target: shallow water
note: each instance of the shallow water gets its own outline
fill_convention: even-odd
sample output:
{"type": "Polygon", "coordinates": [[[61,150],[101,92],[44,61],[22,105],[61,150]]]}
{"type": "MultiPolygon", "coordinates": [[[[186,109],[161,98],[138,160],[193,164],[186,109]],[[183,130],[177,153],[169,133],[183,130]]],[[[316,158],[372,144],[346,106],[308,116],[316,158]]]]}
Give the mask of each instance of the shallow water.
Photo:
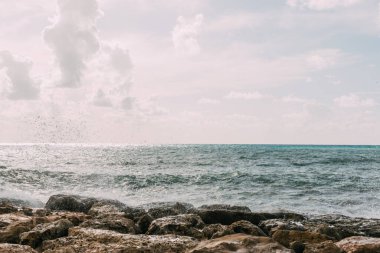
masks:
{"type": "Polygon", "coordinates": [[[46,202],[49,196],[58,193],[69,193],[117,199],[131,205],[135,205],[158,201],[183,201],[197,205],[215,203],[225,203],[249,206],[253,211],[272,211],[285,210],[311,214],[321,214],[334,213],[355,216],[380,218],[380,146],[300,146],[278,145],[172,145],[136,146],[39,144],[9,145],[2,144],[0,148],[0,197],[6,197],[46,202]]]}

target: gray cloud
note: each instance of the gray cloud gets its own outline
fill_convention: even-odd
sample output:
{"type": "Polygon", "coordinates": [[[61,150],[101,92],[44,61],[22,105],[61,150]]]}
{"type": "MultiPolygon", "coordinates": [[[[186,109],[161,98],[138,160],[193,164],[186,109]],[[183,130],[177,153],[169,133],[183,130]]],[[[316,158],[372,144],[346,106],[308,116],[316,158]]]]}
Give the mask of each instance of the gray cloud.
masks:
{"type": "Polygon", "coordinates": [[[40,90],[39,87],[39,83],[34,80],[30,75],[30,69],[32,65],[31,63],[26,61],[20,60],[16,58],[8,51],[0,51],[0,69],[5,68],[5,73],[9,81],[10,86],[8,90],[5,91],[8,98],[14,100],[29,100],[38,99],[40,90]]]}
{"type": "Polygon", "coordinates": [[[99,50],[100,44],[97,35],[97,31],[95,26],[96,21],[100,14],[97,1],[95,0],[58,0],[58,15],[55,19],[55,22],[44,30],[44,40],[54,53],[61,72],[60,86],[69,87],[76,87],[80,85],[81,80],[86,64],[86,60],[88,59],[99,50]]]}

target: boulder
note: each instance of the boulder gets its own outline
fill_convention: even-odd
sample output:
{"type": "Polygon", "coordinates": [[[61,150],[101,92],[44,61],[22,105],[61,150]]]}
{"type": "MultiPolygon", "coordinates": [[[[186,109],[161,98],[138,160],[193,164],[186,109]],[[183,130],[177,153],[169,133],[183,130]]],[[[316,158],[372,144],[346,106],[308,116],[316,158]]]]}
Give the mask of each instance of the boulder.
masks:
{"type": "Polygon", "coordinates": [[[177,234],[176,235],[190,236],[195,238],[199,238],[199,239],[203,237],[203,233],[201,231],[205,225],[202,220],[198,215],[192,214],[181,214],[183,215],[171,216],[165,217],[154,220],[150,225],[148,229],[147,234],[154,235],[177,234]]]}
{"type": "Polygon", "coordinates": [[[31,231],[25,232],[20,235],[20,240],[21,244],[30,246],[35,248],[41,245],[42,241],[54,239],[68,235],[68,228],[75,226],[67,219],[62,219],[51,223],[40,224],[34,227],[31,231]]]}
{"type": "Polygon", "coordinates": [[[124,208],[126,206],[122,202],[115,200],[103,199],[99,199],[90,197],[86,197],[77,195],[69,195],[59,194],[51,196],[45,206],[46,209],[51,210],[55,210],[55,211],[59,210],[76,212],[80,212],[87,213],[96,202],[99,205],[109,205],[111,204],[120,208],[124,208]]]}
{"type": "Polygon", "coordinates": [[[260,222],[259,226],[264,232],[270,236],[276,232],[278,230],[290,230],[305,231],[308,229],[301,222],[292,220],[276,219],[271,219],[267,220],[264,220],[260,222]]]}
{"type": "Polygon", "coordinates": [[[234,234],[232,235],[228,235],[218,238],[206,241],[201,242],[193,249],[186,252],[189,253],[213,253],[217,252],[226,253],[234,252],[257,253],[274,253],[272,252],[281,253],[292,253],[292,250],[288,249],[276,242],[272,239],[268,237],[262,237],[252,236],[244,234],[234,234]]]}
{"type": "Polygon", "coordinates": [[[260,224],[259,223],[263,218],[260,214],[247,212],[228,210],[215,210],[199,209],[194,211],[195,214],[199,215],[206,224],[215,224],[219,223],[223,225],[229,225],[233,223],[234,222],[242,220],[246,220],[256,225],[260,224]]]}
{"type": "Polygon", "coordinates": [[[0,214],[4,214],[16,212],[19,210],[15,207],[9,202],[0,202],[0,214]]]}
{"type": "Polygon", "coordinates": [[[101,217],[98,218],[90,219],[84,222],[79,227],[98,229],[109,230],[119,232],[119,233],[134,234],[138,233],[138,229],[133,221],[120,215],[110,215],[101,217]]]}
{"type": "Polygon", "coordinates": [[[242,220],[243,221],[239,221],[232,223],[233,224],[229,225],[229,229],[235,232],[236,233],[242,233],[255,236],[267,236],[259,227],[255,225],[248,221],[242,220]]]}
{"type": "Polygon", "coordinates": [[[230,226],[218,224],[211,224],[209,225],[208,225],[202,230],[204,237],[209,239],[213,239],[227,235],[234,234],[235,232],[228,227],[230,226]]]}
{"type": "Polygon", "coordinates": [[[148,204],[139,206],[138,208],[141,208],[147,210],[148,214],[154,219],[163,218],[161,217],[171,216],[188,213],[188,211],[194,209],[194,207],[192,204],[180,202],[156,202],[148,204]]]}
{"type": "Polygon", "coordinates": [[[245,206],[233,206],[226,204],[213,204],[211,205],[203,205],[199,207],[198,208],[198,209],[209,210],[225,210],[236,211],[247,212],[251,212],[250,208],[249,208],[245,206]]]}
{"type": "Polygon", "coordinates": [[[336,243],[336,244],[339,248],[345,252],[350,253],[379,253],[380,251],[380,238],[375,238],[360,236],[352,236],[354,237],[349,237],[342,240],[336,243]]]}
{"type": "Polygon", "coordinates": [[[74,227],[69,229],[69,236],[48,241],[44,241],[42,249],[43,253],[70,252],[80,253],[89,252],[117,252],[140,253],[156,253],[179,252],[184,252],[188,249],[193,248],[197,245],[197,241],[192,238],[183,236],[167,235],[162,236],[158,235],[143,235],[121,234],[116,232],[96,229],[74,227]]]}
{"type": "Polygon", "coordinates": [[[38,253],[34,249],[29,246],[23,245],[13,244],[3,243],[1,244],[0,245],[0,252],[7,253],[38,253]]]}
{"type": "Polygon", "coordinates": [[[290,244],[295,241],[305,243],[320,243],[324,241],[330,240],[334,239],[326,235],[317,233],[315,232],[304,231],[290,230],[277,230],[272,236],[273,239],[283,245],[290,248],[290,244]]]}
{"type": "Polygon", "coordinates": [[[321,243],[315,244],[306,244],[303,253],[342,253],[341,249],[337,246],[331,241],[326,241],[321,243]]]}
{"type": "Polygon", "coordinates": [[[12,213],[10,214],[6,214],[0,215],[0,224],[2,224],[2,226],[0,230],[0,243],[19,243],[19,235],[24,232],[31,230],[34,226],[35,224],[32,218],[24,215],[16,213],[16,214],[12,213]]]}

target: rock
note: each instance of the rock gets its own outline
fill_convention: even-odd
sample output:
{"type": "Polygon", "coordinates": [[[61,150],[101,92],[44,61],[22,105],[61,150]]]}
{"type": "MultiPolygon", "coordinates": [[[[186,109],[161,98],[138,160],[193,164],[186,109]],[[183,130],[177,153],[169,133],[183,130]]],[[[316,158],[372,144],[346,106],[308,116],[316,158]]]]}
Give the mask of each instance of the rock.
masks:
{"type": "Polygon", "coordinates": [[[242,220],[243,221],[238,221],[233,223],[230,225],[229,226],[230,229],[236,233],[242,233],[255,236],[267,236],[259,227],[255,225],[248,221],[242,220]]]}
{"type": "Polygon", "coordinates": [[[342,253],[342,252],[339,247],[338,247],[331,241],[326,241],[321,243],[315,244],[306,244],[305,248],[303,252],[304,253],[342,253]]]}
{"type": "Polygon", "coordinates": [[[68,228],[75,226],[68,219],[62,219],[51,223],[40,224],[35,227],[30,231],[22,233],[20,236],[20,240],[21,244],[30,246],[34,248],[38,247],[44,240],[49,240],[54,239],[68,235],[68,228]]]}
{"type": "Polygon", "coordinates": [[[0,169],[7,169],[7,167],[3,165],[0,165],[0,169]]]}
{"type": "Polygon", "coordinates": [[[0,214],[4,214],[16,212],[19,210],[15,207],[9,202],[0,202],[0,214]]]}
{"type": "Polygon", "coordinates": [[[251,212],[250,208],[249,208],[245,206],[233,206],[225,204],[214,204],[210,205],[203,205],[198,208],[198,209],[211,210],[225,210],[236,211],[247,212],[251,212]]]}
{"type": "Polygon", "coordinates": [[[95,217],[95,216],[114,215],[123,215],[124,213],[123,211],[122,213],[122,208],[118,208],[117,206],[113,205],[104,205],[101,203],[94,203],[91,208],[88,212],[88,214],[95,217]]]}
{"type": "Polygon", "coordinates": [[[7,253],[38,253],[34,249],[29,246],[24,245],[12,244],[3,243],[1,244],[0,245],[0,252],[7,253]]]}
{"type": "Polygon", "coordinates": [[[236,233],[228,227],[230,226],[218,224],[209,224],[211,225],[207,225],[202,231],[204,236],[205,237],[209,239],[213,239],[227,235],[236,233]]]}
{"type": "Polygon", "coordinates": [[[153,220],[153,219],[150,215],[146,214],[136,219],[136,226],[137,226],[140,233],[144,233],[144,234],[148,231],[149,227],[153,220]]]}
{"type": "Polygon", "coordinates": [[[138,229],[133,221],[120,215],[110,215],[102,217],[87,220],[80,225],[80,227],[98,229],[108,230],[115,231],[121,233],[135,234],[138,233],[138,229]]]}
{"type": "Polygon", "coordinates": [[[260,222],[259,226],[264,232],[270,236],[272,236],[272,234],[278,230],[289,230],[306,231],[307,229],[301,222],[292,220],[276,219],[271,219],[269,220],[264,220],[260,222]]]}
{"type": "Polygon", "coordinates": [[[30,207],[37,208],[45,206],[43,205],[45,204],[38,200],[25,200],[21,199],[9,198],[0,197],[0,203],[3,202],[9,203],[10,204],[16,207],[30,207]]]}
{"type": "Polygon", "coordinates": [[[268,237],[260,237],[252,236],[244,234],[234,234],[225,236],[215,239],[200,242],[198,246],[191,250],[187,251],[189,253],[213,253],[217,252],[226,253],[234,252],[255,253],[274,253],[272,252],[281,253],[291,253],[292,251],[288,249],[276,242],[272,239],[268,237]]]}
{"type": "Polygon", "coordinates": [[[329,240],[333,240],[334,239],[326,235],[321,234],[314,232],[305,231],[289,230],[277,230],[272,236],[273,239],[286,247],[289,247],[291,243],[296,241],[304,243],[318,243],[329,240]]]}
{"type": "Polygon", "coordinates": [[[197,245],[197,241],[192,238],[183,236],[167,235],[162,236],[156,235],[140,235],[122,234],[111,231],[75,227],[69,229],[69,235],[70,236],[44,242],[42,249],[44,253],[69,252],[81,253],[84,252],[117,252],[140,253],[155,253],[178,252],[184,252],[188,249],[195,247],[197,245]]]}
{"type": "Polygon", "coordinates": [[[194,213],[199,215],[206,224],[215,224],[219,223],[223,225],[229,225],[233,223],[234,222],[242,220],[246,220],[256,225],[260,224],[258,223],[264,218],[260,215],[255,213],[244,212],[240,211],[222,210],[214,210],[198,209],[200,210],[195,210],[194,213]]]}
{"type": "Polygon", "coordinates": [[[30,230],[34,227],[34,223],[32,218],[21,214],[15,213],[17,214],[11,213],[13,214],[6,214],[0,215],[0,222],[2,225],[2,227],[0,231],[0,243],[18,243],[19,241],[19,235],[22,233],[30,230]]]}
{"type": "Polygon", "coordinates": [[[184,214],[180,215],[174,216],[169,216],[157,219],[153,221],[150,225],[146,234],[155,235],[175,234],[177,235],[190,236],[199,239],[203,237],[203,233],[200,230],[204,228],[205,225],[202,220],[198,215],[192,214],[184,214]]]}
{"type": "Polygon", "coordinates": [[[33,216],[33,209],[31,208],[26,207],[22,207],[21,211],[24,212],[22,213],[28,216],[33,216]]]}
{"type": "Polygon", "coordinates": [[[142,208],[146,210],[147,210],[148,214],[154,219],[156,219],[168,216],[172,216],[182,214],[186,214],[189,210],[194,209],[194,206],[188,203],[178,202],[154,202],[156,203],[152,203],[144,205],[139,206],[138,208],[142,208]]]}
{"type": "Polygon", "coordinates": [[[301,242],[297,241],[293,241],[295,242],[290,243],[290,247],[288,247],[294,251],[294,253],[303,253],[305,249],[305,244],[301,242]]]}
{"type": "Polygon", "coordinates": [[[51,196],[45,206],[46,209],[51,210],[59,210],[77,212],[82,212],[87,213],[96,202],[99,205],[109,205],[111,204],[115,206],[120,208],[124,208],[126,206],[122,202],[115,200],[102,199],[98,199],[90,197],[85,197],[77,195],[69,195],[60,194],[51,196]]]}
{"type": "Polygon", "coordinates": [[[352,236],[354,237],[349,237],[342,240],[336,243],[337,246],[345,252],[350,253],[379,253],[380,251],[380,238],[375,238],[360,236],[352,236]]]}

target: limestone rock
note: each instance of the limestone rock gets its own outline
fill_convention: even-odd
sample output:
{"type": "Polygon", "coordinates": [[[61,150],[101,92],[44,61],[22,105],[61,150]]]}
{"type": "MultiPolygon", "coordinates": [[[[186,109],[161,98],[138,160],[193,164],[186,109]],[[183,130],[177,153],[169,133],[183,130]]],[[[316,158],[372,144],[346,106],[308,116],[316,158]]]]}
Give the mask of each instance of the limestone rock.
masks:
{"type": "Polygon", "coordinates": [[[156,203],[151,203],[146,205],[138,206],[141,208],[148,210],[148,214],[154,219],[156,219],[168,216],[172,216],[181,214],[185,214],[190,210],[195,208],[192,204],[180,202],[154,202],[156,203]]]}
{"type": "Polygon", "coordinates": [[[211,224],[209,225],[208,225],[202,230],[204,237],[209,239],[213,239],[227,235],[234,234],[235,232],[228,227],[230,226],[218,224],[211,224]]]}
{"type": "Polygon", "coordinates": [[[188,253],[213,253],[217,252],[226,253],[234,252],[255,253],[274,253],[272,252],[281,253],[292,253],[292,250],[288,249],[276,242],[272,239],[268,237],[262,237],[252,236],[244,234],[234,234],[225,236],[219,238],[206,241],[202,241],[198,246],[193,249],[189,250],[188,253]]]}
{"type": "Polygon", "coordinates": [[[304,243],[320,243],[324,241],[330,240],[334,239],[325,235],[314,232],[305,231],[289,230],[277,230],[272,236],[273,239],[278,242],[287,247],[289,247],[291,243],[296,241],[304,243]]]}
{"type": "Polygon", "coordinates": [[[305,253],[342,253],[341,249],[335,245],[332,241],[326,241],[321,243],[315,244],[306,244],[305,246],[305,250],[302,252],[305,253]]]}
{"type": "Polygon", "coordinates": [[[0,252],[5,253],[38,253],[34,249],[29,246],[24,245],[12,244],[3,243],[1,244],[0,245],[0,252]]]}
{"type": "Polygon", "coordinates": [[[248,221],[242,220],[243,221],[238,221],[233,223],[230,225],[229,226],[230,229],[236,233],[242,233],[255,236],[267,236],[259,227],[255,225],[248,221]]]}
{"type": "Polygon", "coordinates": [[[251,212],[250,208],[249,208],[245,206],[236,206],[225,204],[214,204],[210,205],[203,205],[198,208],[198,209],[209,210],[225,210],[236,211],[247,212],[251,212]]]}
{"type": "Polygon", "coordinates": [[[42,249],[44,253],[68,252],[79,253],[92,252],[143,253],[156,253],[179,252],[184,252],[188,249],[194,248],[197,244],[196,240],[192,238],[183,236],[167,235],[162,236],[156,235],[140,235],[122,234],[111,231],[75,227],[70,229],[69,230],[69,237],[61,238],[44,242],[42,249]]]}
{"type": "Polygon", "coordinates": [[[154,220],[150,225],[146,234],[155,235],[174,234],[179,235],[190,236],[196,238],[202,238],[204,234],[200,231],[205,225],[202,220],[198,215],[192,214],[181,214],[183,215],[171,216],[165,217],[154,220]]]}
{"type": "Polygon", "coordinates": [[[17,214],[14,213],[10,214],[6,214],[0,215],[0,224],[2,224],[2,227],[0,229],[0,243],[19,243],[19,235],[24,232],[31,230],[34,226],[35,225],[32,218],[24,215],[16,213],[17,214]]]}
{"type": "Polygon", "coordinates": [[[90,228],[108,230],[115,231],[121,233],[125,233],[134,234],[138,233],[138,229],[133,221],[120,215],[110,215],[101,217],[98,218],[90,219],[84,222],[79,227],[90,228]]]}
{"type": "Polygon", "coordinates": [[[337,246],[345,252],[350,253],[379,253],[380,251],[380,238],[375,238],[360,236],[352,236],[354,237],[349,237],[342,240],[336,243],[337,246]]]}
{"type": "Polygon", "coordinates": [[[63,219],[50,223],[40,224],[34,227],[31,231],[25,232],[20,235],[20,240],[21,244],[28,245],[34,248],[38,247],[44,240],[49,240],[65,236],[67,236],[69,228],[75,226],[67,219],[63,219]]]}

